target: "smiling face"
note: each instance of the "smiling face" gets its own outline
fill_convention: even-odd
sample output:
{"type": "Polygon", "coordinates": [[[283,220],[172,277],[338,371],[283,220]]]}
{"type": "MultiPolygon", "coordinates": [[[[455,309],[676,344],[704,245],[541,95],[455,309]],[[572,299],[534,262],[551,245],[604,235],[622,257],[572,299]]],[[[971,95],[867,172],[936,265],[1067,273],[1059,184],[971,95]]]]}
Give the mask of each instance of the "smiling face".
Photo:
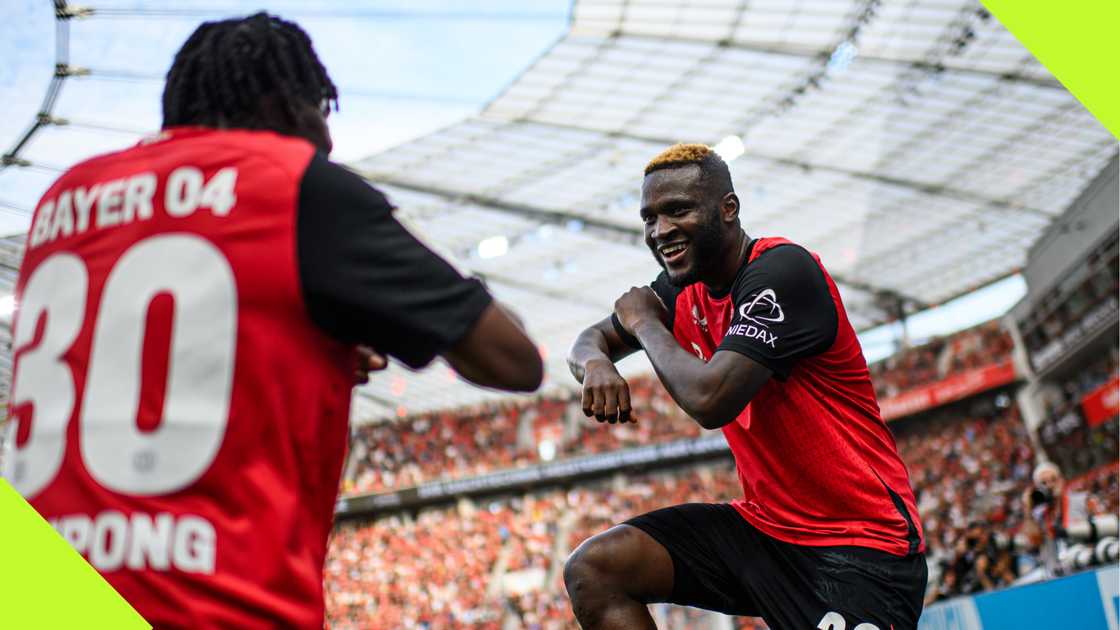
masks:
{"type": "Polygon", "coordinates": [[[643,182],[641,198],[641,215],[644,225],[645,242],[674,285],[683,287],[704,279],[718,262],[726,240],[725,223],[722,219],[721,200],[706,190],[699,165],[686,165],[681,167],[656,170],[646,175],[643,182]]]}

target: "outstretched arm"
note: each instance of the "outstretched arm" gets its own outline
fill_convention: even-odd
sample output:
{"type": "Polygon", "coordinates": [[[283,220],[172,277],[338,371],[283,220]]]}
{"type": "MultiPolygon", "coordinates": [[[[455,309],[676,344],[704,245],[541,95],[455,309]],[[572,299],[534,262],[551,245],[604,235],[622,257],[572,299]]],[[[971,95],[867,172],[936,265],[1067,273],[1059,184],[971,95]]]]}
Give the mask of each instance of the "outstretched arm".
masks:
{"type": "MultiPolygon", "coordinates": [[[[343,343],[372,347],[382,359],[390,355],[413,369],[423,367],[441,354],[463,378],[482,386],[515,391],[532,391],[540,385],[544,369],[537,349],[513,314],[495,302],[478,279],[467,278],[424,244],[397,220],[387,199],[352,172],[317,154],[309,163],[300,186],[298,226],[298,247],[301,287],[310,319],[327,334],[343,343]]],[[[360,364],[356,379],[363,382],[369,370],[384,367],[384,361],[370,363],[367,355],[365,369],[360,364]]]]}
{"type": "Polygon", "coordinates": [[[535,345],[514,315],[496,302],[491,302],[465,336],[442,355],[460,376],[477,385],[511,391],[532,392],[539,387],[543,378],[543,364],[535,345]]]}

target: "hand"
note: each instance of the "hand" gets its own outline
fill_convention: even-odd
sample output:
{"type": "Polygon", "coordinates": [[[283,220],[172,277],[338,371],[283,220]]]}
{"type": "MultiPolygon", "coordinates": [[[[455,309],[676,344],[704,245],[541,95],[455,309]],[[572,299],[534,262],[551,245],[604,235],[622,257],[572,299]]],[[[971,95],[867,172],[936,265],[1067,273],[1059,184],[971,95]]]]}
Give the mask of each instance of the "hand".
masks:
{"type": "Polygon", "coordinates": [[[664,323],[668,320],[668,312],[658,296],[650,287],[633,287],[614,302],[615,313],[624,328],[633,335],[639,324],[652,320],[664,323]]]}
{"type": "Polygon", "coordinates": [[[628,384],[620,375],[612,362],[604,359],[588,361],[585,366],[582,395],[582,408],[586,417],[593,416],[600,422],[616,423],[636,422],[631,416],[631,405],[628,384]]]}
{"type": "Polygon", "coordinates": [[[356,361],[354,376],[356,386],[368,383],[369,379],[369,373],[382,370],[386,368],[388,364],[387,360],[385,356],[366,346],[357,346],[356,361]]]}

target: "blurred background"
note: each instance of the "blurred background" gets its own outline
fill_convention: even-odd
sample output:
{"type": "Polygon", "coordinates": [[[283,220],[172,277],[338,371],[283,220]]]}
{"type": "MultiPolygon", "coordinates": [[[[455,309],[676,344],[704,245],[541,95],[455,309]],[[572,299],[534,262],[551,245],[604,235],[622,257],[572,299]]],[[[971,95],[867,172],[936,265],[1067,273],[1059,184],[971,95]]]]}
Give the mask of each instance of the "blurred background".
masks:
{"type": "MultiPolygon", "coordinates": [[[[412,229],[523,316],[547,363],[546,385],[538,396],[510,396],[466,386],[442,363],[416,373],[395,365],[354,393],[353,435],[325,583],[331,628],[567,628],[575,626],[559,576],[565,557],[581,540],[637,513],[680,502],[731,500],[741,493],[723,436],[702,430],[678,410],[639,355],[622,366],[632,381],[638,425],[602,426],[584,419],[563,357],[578,331],[607,314],[619,293],[652,280],[658,268],[642,242],[636,201],[644,163],[667,145],[678,141],[710,143],[729,163],[750,235],[782,235],[817,251],[835,277],[869,360],[883,410],[911,472],[930,546],[930,605],[922,627],[999,627],[1012,607],[979,593],[1076,574],[1091,577],[1099,602],[1116,593],[1118,346],[1117,141],[975,0],[537,0],[533,2],[268,2],[266,9],[303,25],[340,91],[340,111],[330,116],[336,159],[388,194],[412,229]],[[1056,463],[1058,479],[1033,479],[1042,462],[1056,463]]],[[[0,340],[10,347],[11,294],[31,213],[54,177],[83,158],[130,145],[159,128],[162,81],[175,51],[200,21],[255,12],[261,5],[241,2],[90,2],[14,0],[0,6],[0,99],[0,256],[0,340]]],[[[658,605],[662,628],[763,628],[763,622],[658,605]]],[[[0,391],[7,393],[11,356],[0,357],[0,391]]],[[[1116,628],[1116,609],[1106,602],[1098,618],[1116,628]]]]}

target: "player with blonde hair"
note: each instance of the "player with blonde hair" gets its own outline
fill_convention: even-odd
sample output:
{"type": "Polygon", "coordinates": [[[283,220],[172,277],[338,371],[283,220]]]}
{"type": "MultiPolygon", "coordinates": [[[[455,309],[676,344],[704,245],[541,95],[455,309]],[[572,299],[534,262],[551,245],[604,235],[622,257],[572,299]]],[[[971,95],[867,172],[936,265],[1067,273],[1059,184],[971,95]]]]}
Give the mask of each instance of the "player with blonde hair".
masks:
{"type": "Polygon", "coordinates": [[[765,619],[773,629],[898,630],[917,627],[927,578],[922,531],[908,474],[878,408],[867,365],[833,280],[817,256],[783,238],[748,236],[740,224],[740,204],[726,163],[706,145],[674,145],[653,159],[645,169],[640,208],[646,243],[663,270],[650,287],[632,288],[615,303],[615,313],[580,333],[568,358],[573,373],[583,386],[583,412],[603,422],[627,421],[631,413],[628,385],[613,365],[624,356],[642,349],[675,402],[704,428],[722,430],[734,455],[744,497],[731,503],[678,505],[641,515],[583,542],[566,562],[565,581],[577,619],[586,630],[655,628],[646,603],[668,602],[765,619]]]}

